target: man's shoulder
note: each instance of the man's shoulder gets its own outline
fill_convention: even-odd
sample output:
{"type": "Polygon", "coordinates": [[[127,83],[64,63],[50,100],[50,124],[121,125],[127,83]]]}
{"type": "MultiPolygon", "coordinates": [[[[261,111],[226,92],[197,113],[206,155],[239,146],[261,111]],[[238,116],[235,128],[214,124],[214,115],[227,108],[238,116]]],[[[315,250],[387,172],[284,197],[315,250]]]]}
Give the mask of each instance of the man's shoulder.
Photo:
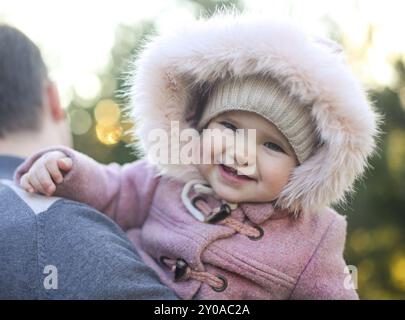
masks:
{"type": "Polygon", "coordinates": [[[16,215],[20,211],[27,215],[32,214],[35,216],[56,211],[63,212],[67,210],[71,213],[80,212],[78,213],[89,212],[94,212],[98,211],[85,204],[79,202],[73,201],[59,197],[49,197],[34,193],[27,192],[18,186],[11,180],[1,180],[0,182],[0,199],[4,206],[12,210],[16,215]],[[24,210],[20,210],[21,206],[25,207],[24,210]]]}
{"type": "Polygon", "coordinates": [[[156,276],[141,260],[124,232],[110,219],[96,210],[84,204],[61,198],[48,198],[41,196],[35,196],[35,201],[31,196],[17,187],[3,184],[0,188],[0,199],[7,198],[7,203],[0,202],[0,209],[5,208],[7,212],[0,210],[0,217],[7,221],[8,227],[0,223],[0,227],[5,233],[0,232],[0,267],[2,271],[0,275],[0,298],[57,299],[86,299],[90,298],[105,299],[123,298],[142,299],[148,298],[169,299],[176,298],[169,289],[161,285],[156,276]],[[39,207],[36,200],[44,202],[39,207]],[[8,261],[7,265],[3,265],[1,261],[8,261]],[[58,281],[52,283],[54,275],[58,281]]]}
{"type": "MultiPolygon", "coordinates": [[[[33,234],[40,232],[44,232],[49,235],[55,235],[57,238],[57,233],[72,231],[72,225],[77,233],[78,230],[94,229],[100,232],[110,232],[123,234],[123,232],[110,218],[91,207],[82,203],[58,197],[47,197],[42,195],[29,193],[17,186],[12,181],[0,180],[0,203],[2,226],[1,228],[3,233],[18,232],[23,229],[27,235],[30,234],[34,238],[33,234]]],[[[91,238],[95,235],[90,234],[86,231],[81,233],[91,238]]]]}
{"type": "Polygon", "coordinates": [[[2,271],[0,274],[0,299],[18,298],[25,299],[34,299],[38,297],[38,245],[40,241],[38,237],[38,217],[42,212],[46,212],[55,203],[60,199],[52,199],[30,194],[21,189],[9,180],[0,180],[0,268],[2,271]]]}
{"type": "Polygon", "coordinates": [[[3,203],[13,207],[15,209],[15,205],[19,202],[25,205],[32,213],[36,215],[46,211],[56,202],[62,198],[55,197],[47,197],[37,194],[33,193],[29,193],[24,190],[18,186],[11,180],[5,180],[1,179],[0,182],[0,197],[3,203]]]}

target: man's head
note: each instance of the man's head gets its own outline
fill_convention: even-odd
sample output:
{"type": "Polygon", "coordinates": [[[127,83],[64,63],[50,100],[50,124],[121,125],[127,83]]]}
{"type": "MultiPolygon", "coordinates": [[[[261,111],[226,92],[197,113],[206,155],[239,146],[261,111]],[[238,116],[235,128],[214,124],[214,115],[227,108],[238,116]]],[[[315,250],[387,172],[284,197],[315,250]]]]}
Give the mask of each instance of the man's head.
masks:
{"type": "MultiPolygon", "coordinates": [[[[7,140],[15,140],[16,136],[21,143],[31,144],[36,141],[38,148],[53,144],[71,144],[64,122],[64,113],[61,108],[58,93],[54,84],[49,80],[47,69],[37,46],[26,36],[15,28],[5,25],[0,25],[0,149],[0,153],[16,153],[11,150],[3,150],[7,140]],[[31,137],[30,141],[23,142],[24,135],[31,137]],[[34,135],[37,139],[32,141],[34,135]]],[[[8,149],[10,149],[10,144],[6,144],[8,149]]]]}

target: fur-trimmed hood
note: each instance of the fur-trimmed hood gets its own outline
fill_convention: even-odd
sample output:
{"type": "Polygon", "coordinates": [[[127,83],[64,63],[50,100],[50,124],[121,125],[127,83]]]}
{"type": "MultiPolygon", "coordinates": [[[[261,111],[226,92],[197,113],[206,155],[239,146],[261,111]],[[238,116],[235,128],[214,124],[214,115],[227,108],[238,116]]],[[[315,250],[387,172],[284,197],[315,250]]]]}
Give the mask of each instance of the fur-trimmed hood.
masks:
{"type": "MultiPolygon", "coordinates": [[[[173,32],[156,36],[146,45],[134,65],[135,70],[131,79],[130,104],[131,115],[136,122],[135,133],[145,154],[149,152],[152,145],[147,136],[152,129],[158,128],[169,131],[171,120],[179,121],[180,130],[191,127],[187,117],[197,103],[195,99],[199,91],[221,79],[231,76],[235,77],[258,74],[274,77],[304,104],[311,105],[311,113],[316,123],[317,131],[322,143],[317,152],[292,172],[290,179],[278,198],[277,205],[295,212],[302,210],[313,210],[346,200],[345,195],[352,191],[354,182],[365,170],[369,158],[375,150],[380,116],[374,111],[362,87],[347,66],[340,46],[332,41],[310,36],[301,31],[299,27],[288,22],[272,21],[262,18],[221,14],[207,20],[197,20],[173,32]]],[[[184,181],[194,178],[201,178],[193,165],[157,164],[160,172],[184,181]]]]}

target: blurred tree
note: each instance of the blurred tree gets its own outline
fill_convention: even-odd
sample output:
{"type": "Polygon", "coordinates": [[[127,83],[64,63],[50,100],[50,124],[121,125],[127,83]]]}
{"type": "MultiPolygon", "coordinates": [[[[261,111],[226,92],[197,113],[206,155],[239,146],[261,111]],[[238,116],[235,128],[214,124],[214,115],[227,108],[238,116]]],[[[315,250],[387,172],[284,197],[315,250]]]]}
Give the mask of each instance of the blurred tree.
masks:
{"type": "Polygon", "coordinates": [[[348,216],[349,224],[349,233],[346,252],[347,258],[350,263],[358,267],[359,277],[359,293],[363,298],[374,299],[385,299],[390,298],[405,299],[405,182],[405,106],[401,94],[405,88],[405,70],[402,57],[394,65],[398,77],[398,81],[394,88],[385,88],[371,92],[371,100],[375,102],[378,111],[383,114],[385,119],[382,128],[382,134],[379,144],[379,154],[371,159],[371,168],[364,179],[356,184],[357,192],[345,212],[348,216]]]}
{"type": "Polygon", "coordinates": [[[89,155],[99,161],[105,163],[115,162],[122,163],[133,161],[138,158],[138,154],[126,145],[129,141],[129,135],[125,133],[130,129],[132,124],[128,122],[122,110],[126,102],[122,94],[125,89],[125,81],[131,62],[144,38],[153,33],[155,29],[154,23],[150,21],[145,21],[133,26],[121,25],[116,30],[115,44],[112,49],[109,62],[106,69],[102,73],[98,75],[101,85],[100,93],[96,100],[89,107],[84,105],[82,100],[76,93],[68,109],[70,114],[74,114],[77,109],[85,109],[90,115],[92,120],[90,129],[85,133],[80,135],[74,135],[74,144],[76,149],[89,155]],[[115,117],[116,121],[108,124],[108,117],[115,117]],[[99,120],[103,117],[107,119],[101,124],[99,120]]]}

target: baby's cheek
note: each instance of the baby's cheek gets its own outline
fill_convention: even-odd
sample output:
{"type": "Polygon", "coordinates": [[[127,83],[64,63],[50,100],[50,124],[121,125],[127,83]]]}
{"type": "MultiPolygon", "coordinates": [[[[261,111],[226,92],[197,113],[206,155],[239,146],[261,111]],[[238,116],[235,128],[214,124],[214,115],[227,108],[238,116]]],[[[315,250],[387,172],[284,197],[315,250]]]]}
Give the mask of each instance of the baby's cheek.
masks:
{"type": "Polygon", "coordinates": [[[278,196],[278,195],[287,184],[289,179],[290,172],[291,171],[284,168],[270,168],[265,170],[262,173],[262,181],[269,193],[270,197],[278,196]]]}
{"type": "Polygon", "coordinates": [[[204,179],[210,182],[210,174],[212,170],[212,166],[211,165],[197,164],[196,166],[199,172],[204,179]]]}
{"type": "Polygon", "coordinates": [[[213,147],[208,138],[204,137],[201,137],[200,144],[200,148],[201,162],[204,163],[211,163],[213,158],[213,147]]]}
{"type": "Polygon", "coordinates": [[[211,137],[207,136],[206,136],[202,138],[201,148],[201,152],[206,163],[207,159],[208,159],[213,163],[222,163],[221,159],[225,156],[223,156],[224,150],[224,146],[221,140],[217,138],[215,139],[211,137]]]}

